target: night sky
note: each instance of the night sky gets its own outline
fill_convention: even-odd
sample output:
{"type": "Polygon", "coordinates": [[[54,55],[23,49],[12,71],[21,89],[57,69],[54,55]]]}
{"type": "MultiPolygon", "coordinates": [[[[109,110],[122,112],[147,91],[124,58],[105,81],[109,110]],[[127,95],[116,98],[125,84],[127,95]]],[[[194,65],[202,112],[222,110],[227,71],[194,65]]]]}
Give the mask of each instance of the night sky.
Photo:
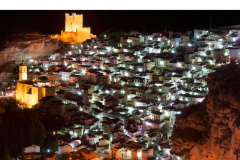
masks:
{"type": "Polygon", "coordinates": [[[84,27],[91,27],[91,32],[98,35],[103,32],[110,28],[114,28],[119,29],[123,28],[127,33],[131,30],[136,30],[142,32],[144,30],[148,32],[163,32],[166,25],[167,31],[171,30],[175,31],[184,32],[187,30],[198,29],[210,29],[210,17],[213,17],[212,26],[213,28],[216,27],[240,24],[240,11],[227,11],[229,10],[221,11],[173,11],[166,11],[149,10],[151,11],[144,10],[136,11],[126,10],[115,11],[107,10],[92,10],[80,10],[76,11],[72,10],[67,10],[43,11],[37,10],[39,11],[0,11],[1,15],[1,23],[0,40],[4,40],[10,35],[17,33],[34,33],[36,32],[46,34],[60,34],[61,30],[64,30],[65,24],[65,13],[72,13],[83,14],[84,27]]]}

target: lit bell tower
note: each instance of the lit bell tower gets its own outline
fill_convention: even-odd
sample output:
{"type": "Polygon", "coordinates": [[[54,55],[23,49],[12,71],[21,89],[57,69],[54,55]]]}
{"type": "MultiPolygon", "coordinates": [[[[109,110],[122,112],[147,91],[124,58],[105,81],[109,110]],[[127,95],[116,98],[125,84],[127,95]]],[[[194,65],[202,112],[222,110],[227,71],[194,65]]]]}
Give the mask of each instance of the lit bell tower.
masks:
{"type": "Polygon", "coordinates": [[[22,81],[27,80],[27,67],[26,63],[22,60],[22,62],[19,66],[19,82],[22,81]]]}

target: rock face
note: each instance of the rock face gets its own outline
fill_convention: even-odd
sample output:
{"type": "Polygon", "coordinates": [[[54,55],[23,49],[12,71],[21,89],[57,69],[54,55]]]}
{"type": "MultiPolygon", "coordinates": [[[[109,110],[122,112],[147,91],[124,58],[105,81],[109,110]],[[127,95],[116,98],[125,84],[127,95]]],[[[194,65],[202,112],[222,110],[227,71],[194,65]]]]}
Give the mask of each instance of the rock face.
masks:
{"type": "Polygon", "coordinates": [[[46,56],[48,55],[59,48],[59,41],[51,39],[52,38],[45,38],[37,39],[35,38],[34,40],[30,39],[23,39],[21,42],[21,39],[17,41],[9,43],[4,50],[0,51],[0,66],[1,66],[11,61],[26,60],[30,58],[37,58],[40,56],[46,56]]]}
{"type": "Polygon", "coordinates": [[[230,65],[209,75],[207,83],[208,83],[209,93],[204,102],[198,104],[185,109],[182,114],[177,117],[171,138],[173,144],[171,153],[182,154],[185,159],[198,160],[240,160],[240,70],[239,66],[234,65],[230,65]]]}

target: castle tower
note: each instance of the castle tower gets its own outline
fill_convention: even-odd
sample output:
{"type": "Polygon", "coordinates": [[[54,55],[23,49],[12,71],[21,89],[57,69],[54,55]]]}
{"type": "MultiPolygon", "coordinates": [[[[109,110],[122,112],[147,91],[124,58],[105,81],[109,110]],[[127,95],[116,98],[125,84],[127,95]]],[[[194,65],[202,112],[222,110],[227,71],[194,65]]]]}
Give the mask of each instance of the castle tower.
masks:
{"type": "Polygon", "coordinates": [[[22,60],[22,62],[19,66],[19,82],[25,80],[27,80],[27,67],[26,63],[22,60]]]}
{"type": "Polygon", "coordinates": [[[76,13],[73,13],[71,17],[68,13],[65,13],[65,32],[76,32],[77,28],[83,28],[83,17],[82,13],[81,15],[77,15],[76,13]]]}

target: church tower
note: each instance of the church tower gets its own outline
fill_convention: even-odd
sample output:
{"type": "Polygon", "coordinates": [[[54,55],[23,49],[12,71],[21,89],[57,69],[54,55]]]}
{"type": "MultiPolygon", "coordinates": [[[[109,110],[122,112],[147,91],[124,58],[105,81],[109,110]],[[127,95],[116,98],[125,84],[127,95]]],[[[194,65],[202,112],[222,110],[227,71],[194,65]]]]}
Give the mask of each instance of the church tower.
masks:
{"type": "Polygon", "coordinates": [[[22,62],[19,66],[19,82],[22,81],[27,80],[27,67],[26,63],[22,60],[22,62]]]}

